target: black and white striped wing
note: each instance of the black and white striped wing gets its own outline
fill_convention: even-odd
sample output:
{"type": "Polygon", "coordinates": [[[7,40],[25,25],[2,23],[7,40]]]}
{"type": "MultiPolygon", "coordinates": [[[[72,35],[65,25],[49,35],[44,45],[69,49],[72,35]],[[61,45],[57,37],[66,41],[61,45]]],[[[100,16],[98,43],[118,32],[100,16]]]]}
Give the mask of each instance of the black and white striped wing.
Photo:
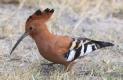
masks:
{"type": "Polygon", "coordinates": [[[68,61],[72,61],[79,57],[86,55],[91,52],[93,51],[104,47],[113,46],[113,44],[108,42],[98,41],[92,40],[85,38],[76,38],[78,39],[73,38],[73,40],[71,44],[71,46],[69,50],[65,56],[65,57],[67,60],[68,61]]]}

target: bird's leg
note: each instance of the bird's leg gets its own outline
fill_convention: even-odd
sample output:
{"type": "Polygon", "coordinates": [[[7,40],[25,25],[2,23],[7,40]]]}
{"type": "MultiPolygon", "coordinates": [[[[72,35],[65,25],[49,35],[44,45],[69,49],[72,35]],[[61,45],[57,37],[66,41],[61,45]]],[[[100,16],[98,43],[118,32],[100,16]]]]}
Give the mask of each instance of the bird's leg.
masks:
{"type": "Polygon", "coordinates": [[[67,65],[65,65],[65,72],[67,72],[71,70],[73,66],[73,65],[77,62],[73,61],[71,62],[67,65]]]}

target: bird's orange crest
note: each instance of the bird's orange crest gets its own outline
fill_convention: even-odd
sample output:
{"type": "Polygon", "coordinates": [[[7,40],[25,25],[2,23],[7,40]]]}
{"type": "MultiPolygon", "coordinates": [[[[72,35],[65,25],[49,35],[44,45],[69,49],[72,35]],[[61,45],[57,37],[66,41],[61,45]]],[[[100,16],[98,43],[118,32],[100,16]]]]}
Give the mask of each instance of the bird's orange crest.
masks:
{"type": "Polygon", "coordinates": [[[46,31],[46,26],[45,28],[46,25],[45,24],[48,20],[48,18],[49,20],[52,15],[54,11],[54,9],[52,9],[46,8],[44,11],[38,10],[35,12],[30,16],[29,17],[26,22],[25,28],[26,32],[28,32],[31,36],[36,35],[36,34],[44,31],[45,29],[46,31]]]}
{"type": "Polygon", "coordinates": [[[41,9],[38,10],[30,16],[29,17],[27,20],[27,22],[31,21],[32,20],[41,20],[42,22],[46,22],[52,15],[54,11],[54,9],[51,9],[47,8],[43,11],[39,10],[41,9]]]}

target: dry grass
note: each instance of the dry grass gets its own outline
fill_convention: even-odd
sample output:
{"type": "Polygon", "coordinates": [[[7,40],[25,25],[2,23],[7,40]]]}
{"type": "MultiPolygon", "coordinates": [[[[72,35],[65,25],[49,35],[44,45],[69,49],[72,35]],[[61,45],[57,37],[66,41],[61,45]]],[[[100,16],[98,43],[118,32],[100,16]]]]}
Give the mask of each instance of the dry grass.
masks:
{"type": "Polygon", "coordinates": [[[75,1],[67,0],[14,0],[8,0],[9,1],[5,0],[3,4],[0,4],[0,46],[0,80],[123,80],[123,36],[122,38],[123,32],[123,15],[122,17],[123,11],[123,1],[121,0],[73,0],[75,1]],[[42,10],[48,7],[50,8],[54,8],[55,12],[50,22],[48,22],[49,30],[55,34],[62,35],[76,36],[88,37],[92,39],[108,41],[114,42],[115,46],[114,47],[96,51],[91,54],[93,55],[90,55],[84,58],[79,59],[77,64],[74,66],[72,71],[70,72],[64,72],[64,67],[61,65],[52,65],[54,66],[40,65],[43,63],[48,63],[48,61],[42,58],[39,54],[36,46],[33,40],[28,37],[28,38],[24,39],[22,43],[17,48],[12,56],[9,56],[9,53],[12,47],[18,38],[24,31],[24,26],[25,22],[29,15],[31,15],[35,10],[39,8],[39,6],[42,10]],[[13,1],[17,1],[18,4],[4,4],[6,3],[12,3],[10,2],[13,1]]]}

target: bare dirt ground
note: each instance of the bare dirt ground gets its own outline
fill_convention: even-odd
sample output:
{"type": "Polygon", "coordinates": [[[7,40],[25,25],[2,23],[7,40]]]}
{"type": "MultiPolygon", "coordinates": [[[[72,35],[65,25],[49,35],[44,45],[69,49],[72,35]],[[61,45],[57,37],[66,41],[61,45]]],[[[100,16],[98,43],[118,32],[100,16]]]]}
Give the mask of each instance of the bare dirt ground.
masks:
{"type": "MultiPolygon", "coordinates": [[[[79,5],[79,0],[71,2],[61,2],[58,0],[59,2],[57,2],[51,5],[47,6],[48,2],[45,2],[46,5],[40,6],[42,10],[47,7],[56,9],[55,10],[55,12],[51,19],[47,24],[50,31],[55,34],[60,35],[66,35],[74,37],[78,37],[79,36],[97,40],[109,41],[115,44],[115,46],[113,47],[103,49],[92,52],[91,54],[86,57],[76,60],[79,62],[72,68],[74,69],[70,72],[64,72],[64,67],[61,65],[56,65],[50,66],[46,65],[42,65],[40,64],[47,63],[51,63],[46,60],[40,56],[34,41],[29,37],[25,38],[10,57],[9,53],[10,51],[13,46],[18,38],[24,33],[24,28],[25,22],[29,15],[30,15],[36,10],[39,8],[39,6],[30,6],[32,7],[24,6],[18,9],[18,5],[12,4],[0,4],[0,80],[123,80],[123,26],[123,8],[119,7],[120,6],[116,7],[109,6],[108,2],[104,2],[100,0],[95,0],[95,4],[93,1],[92,3],[87,0],[88,2],[85,0],[79,5]],[[73,3],[78,4],[78,5],[73,6],[73,3]],[[59,3],[63,3],[61,4],[59,6],[59,3]],[[83,7],[84,4],[84,9],[83,7]],[[65,7],[60,7],[63,6],[65,7]]],[[[123,1],[119,2],[120,3],[123,1]]]]}

